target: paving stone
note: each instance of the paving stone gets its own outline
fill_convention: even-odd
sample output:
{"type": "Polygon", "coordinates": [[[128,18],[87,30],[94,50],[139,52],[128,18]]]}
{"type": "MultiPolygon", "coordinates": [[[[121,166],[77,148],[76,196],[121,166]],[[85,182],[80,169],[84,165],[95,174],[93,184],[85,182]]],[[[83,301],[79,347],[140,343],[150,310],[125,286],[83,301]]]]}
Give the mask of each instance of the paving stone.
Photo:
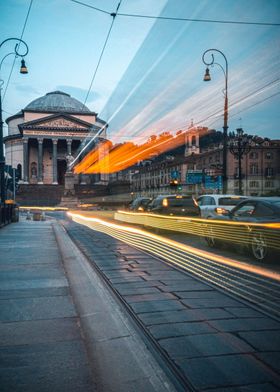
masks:
{"type": "Polygon", "coordinates": [[[258,350],[265,351],[280,351],[280,328],[279,330],[267,331],[261,331],[243,332],[239,333],[239,336],[245,340],[254,347],[258,350]]]}
{"type": "Polygon", "coordinates": [[[275,329],[280,330],[280,323],[274,320],[267,317],[268,318],[242,318],[223,320],[219,320],[209,321],[209,324],[218,330],[228,332],[248,331],[267,330],[273,330],[275,329]]]}
{"type": "Polygon", "coordinates": [[[158,283],[158,281],[151,281],[147,282],[141,279],[140,281],[134,282],[115,283],[114,286],[117,290],[129,290],[135,288],[135,289],[140,288],[156,287],[158,283]]]}
{"type": "Polygon", "coordinates": [[[62,341],[79,339],[81,336],[78,327],[77,318],[58,318],[60,319],[23,321],[19,322],[5,323],[0,323],[0,346],[9,346],[13,345],[15,346],[42,343],[62,341]]]}
{"type": "MultiPolygon", "coordinates": [[[[197,389],[200,390],[209,388],[226,387],[234,386],[235,387],[248,385],[252,384],[269,383],[273,382],[274,378],[270,371],[265,368],[261,363],[252,356],[247,354],[241,355],[223,355],[215,357],[188,359],[176,361],[183,370],[186,376],[197,389]]],[[[274,383],[278,383],[276,379],[274,383]]]]}
{"type": "Polygon", "coordinates": [[[1,349],[1,355],[7,366],[0,369],[0,376],[1,392],[22,392],[26,391],[31,392],[47,392],[52,391],[56,392],[67,391],[73,392],[80,391],[86,392],[94,390],[92,384],[91,376],[88,365],[85,359],[86,357],[85,350],[80,341],[73,341],[71,342],[57,342],[51,346],[50,342],[46,345],[34,345],[21,347],[1,349]]]}
{"type": "Polygon", "coordinates": [[[172,323],[157,325],[149,326],[149,330],[153,336],[157,339],[161,339],[180,336],[186,336],[190,335],[203,334],[216,333],[217,331],[204,322],[183,322],[181,323],[172,323]]]}
{"type": "Polygon", "coordinates": [[[252,384],[238,387],[238,386],[233,387],[217,388],[211,389],[211,392],[279,392],[279,388],[269,383],[262,383],[260,384],[252,384]]]}
{"type": "Polygon", "coordinates": [[[213,308],[222,307],[220,308],[230,307],[243,306],[239,302],[230,298],[225,296],[225,297],[220,299],[210,298],[211,299],[204,298],[186,299],[182,299],[181,302],[191,308],[213,308]]]}
{"type": "Polygon", "coordinates": [[[0,288],[0,299],[24,298],[39,297],[61,296],[69,295],[69,287],[52,287],[48,288],[37,288],[31,289],[25,288],[27,289],[9,290],[1,290],[0,288]]]}
{"type": "Polygon", "coordinates": [[[250,317],[255,318],[260,317],[264,317],[263,313],[260,312],[249,307],[239,307],[233,308],[235,307],[231,307],[225,310],[229,311],[228,312],[240,318],[248,318],[250,317]]]}
{"type": "Polygon", "coordinates": [[[208,299],[216,299],[218,300],[226,298],[224,297],[228,298],[226,295],[212,289],[210,290],[208,289],[204,291],[176,291],[172,290],[172,292],[180,298],[185,299],[189,298],[192,299],[201,299],[199,298],[208,299]]]}
{"type": "Polygon", "coordinates": [[[18,280],[14,279],[9,281],[2,281],[1,284],[1,291],[10,290],[32,289],[41,288],[61,287],[65,287],[69,285],[66,278],[62,277],[58,278],[47,279],[38,279],[30,280],[32,279],[21,280],[23,279],[18,280]]]}
{"type": "Polygon", "coordinates": [[[156,293],[147,294],[129,295],[125,295],[124,297],[126,301],[127,302],[131,304],[132,303],[137,303],[151,301],[165,301],[170,299],[171,300],[177,300],[177,299],[173,294],[169,293],[160,293],[159,291],[156,293]]]}
{"type": "Polygon", "coordinates": [[[201,283],[189,278],[183,282],[181,281],[173,282],[169,280],[166,279],[162,280],[161,278],[161,282],[165,284],[158,287],[162,290],[166,292],[189,291],[193,292],[194,291],[203,291],[209,290],[209,286],[205,284],[201,283]]]}
{"type": "Polygon", "coordinates": [[[181,358],[179,357],[189,358],[213,356],[229,354],[246,353],[255,351],[254,349],[240,339],[231,334],[225,333],[219,333],[213,334],[194,335],[161,340],[161,345],[172,358],[181,358]]]}
{"type": "Polygon", "coordinates": [[[264,353],[256,353],[256,357],[265,362],[267,365],[280,373],[280,352],[266,352],[264,353]]]}
{"type": "Polygon", "coordinates": [[[164,324],[171,322],[199,321],[209,320],[214,319],[224,319],[233,317],[228,313],[222,309],[205,309],[201,310],[191,309],[184,309],[186,310],[174,311],[165,311],[151,313],[141,314],[140,313],[138,317],[147,325],[164,324]]]}
{"type": "MultiPolygon", "coordinates": [[[[118,292],[122,295],[126,295],[127,296],[131,295],[146,294],[151,294],[160,293],[160,291],[155,287],[151,287],[147,286],[149,287],[138,287],[126,288],[128,287],[122,288],[117,288],[118,292]]],[[[161,294],[163,294],[162,292],[161,294]]]]}
{"type": "Polygon", "coordinates": [[[62,296],[60,297],[47,297],[33,298],[15,299],[1,300],[0,309],[0,321],[17,321],[41,319],[46,319],[68,317],[76,317],[76,312],[70,297],[62,296]]]}
{"type": "Polygon", "coordinates": [[[164,300],[160,301],[151,301],[143,302],[131,303],[129,304],[131,307],[137,314],[141,313],[160,312],[167,310],[180,310],[185,309],[184,305],[182,305],[179,301],[173,300],[164,300]]]}

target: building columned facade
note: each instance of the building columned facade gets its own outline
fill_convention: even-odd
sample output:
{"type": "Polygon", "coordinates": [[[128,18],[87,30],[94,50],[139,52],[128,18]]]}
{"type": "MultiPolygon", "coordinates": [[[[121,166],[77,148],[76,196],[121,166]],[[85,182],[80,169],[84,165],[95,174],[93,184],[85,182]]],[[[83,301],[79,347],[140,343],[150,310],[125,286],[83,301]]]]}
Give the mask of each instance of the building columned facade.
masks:
{"type": "MultiPolygon", "coordinates": [[[[34,100],[18,113],[6,119],[8,127],[8,135],[4,139],[5,146],[6,164],[11,166],[17,170],[21,183],[30,184],[44,184],[63,185],[65,173],[67,169],[67,161],[76,155],[82,142],[90,135],[93,136],[102,129],[99,136],[102,138],[106,137],[107,124],[102,120],[98,118],[96,113],[91,111],[83,104],[68,94],[60,91],[49,92],[44,96],[34,100]]],[[[85,181],[82,175],[77,182],[85,181]]]]}

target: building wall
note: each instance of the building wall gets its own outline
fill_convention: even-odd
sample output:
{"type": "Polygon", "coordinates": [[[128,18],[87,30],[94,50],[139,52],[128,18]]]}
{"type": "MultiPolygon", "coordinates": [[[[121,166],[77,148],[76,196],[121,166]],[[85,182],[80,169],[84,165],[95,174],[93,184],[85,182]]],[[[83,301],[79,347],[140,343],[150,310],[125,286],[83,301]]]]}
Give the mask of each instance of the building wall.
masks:
{"type": "Polygon", "coordinates": [[[24,165],[23,164],[23,150],[22,141],[20,140],[11,140],[6,143],[5,154],[5,160],[7,165],[11,165],[15,168],[16,168],[18,164],[24,165]]]}
{"type": "Polygon", "coordinates": [[[18,126],[19,124],[23,123],[24,119],[23,115],[22,117],[16,118],[9,121],[8,126],[8,135],[15,135],[20,134],[18,126]]]}

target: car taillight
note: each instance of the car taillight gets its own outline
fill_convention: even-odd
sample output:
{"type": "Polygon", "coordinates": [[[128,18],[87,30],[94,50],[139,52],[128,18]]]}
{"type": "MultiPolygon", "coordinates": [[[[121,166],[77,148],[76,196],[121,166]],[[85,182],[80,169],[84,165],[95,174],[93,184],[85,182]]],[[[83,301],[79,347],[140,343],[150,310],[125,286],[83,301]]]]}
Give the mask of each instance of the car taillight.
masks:
{"type": "Polygon", "coordinates": [[[163,207],[168,207],[168,199],[166,198],[164,198],[162,202],[163,207]]]}
{"type": "Polygon", "coordinates": [[[140,206],[138,207],[138,211],[144,211],[144,208],[140,206]]]}

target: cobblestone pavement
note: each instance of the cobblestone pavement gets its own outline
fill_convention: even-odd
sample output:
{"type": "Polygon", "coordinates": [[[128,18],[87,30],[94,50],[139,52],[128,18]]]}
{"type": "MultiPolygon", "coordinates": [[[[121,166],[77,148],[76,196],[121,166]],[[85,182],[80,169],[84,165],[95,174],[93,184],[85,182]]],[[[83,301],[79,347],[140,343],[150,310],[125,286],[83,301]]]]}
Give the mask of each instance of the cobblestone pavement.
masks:
{"type": "Polygon", "coordinates": [[[239,300],[196,278],[189,274],[181,272],[151,256],[107,235],[65,220],[64,225],[71,236],[86,255],[123,299],[128,307],[178,369],[197,391],[211,390],[217,392],[249,391],[276,392],[280,387],[280,322],[251,307],[249,303],[239,300]]]}

